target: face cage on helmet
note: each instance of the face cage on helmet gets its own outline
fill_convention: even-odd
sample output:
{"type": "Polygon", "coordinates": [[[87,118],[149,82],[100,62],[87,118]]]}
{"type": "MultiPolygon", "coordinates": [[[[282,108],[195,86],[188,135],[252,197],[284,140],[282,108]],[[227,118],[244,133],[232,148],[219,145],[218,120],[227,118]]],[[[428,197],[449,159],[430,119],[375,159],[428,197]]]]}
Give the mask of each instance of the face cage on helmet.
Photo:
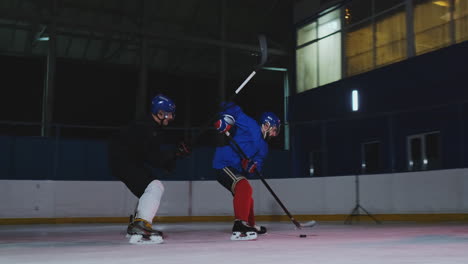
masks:
{"type": "Polygon", "coordinates": [[[167,119],[168,118],[168,114],[171,113],[172,113],[172,119],[174,120],[176,115],[175,112],[168,112],[163,110],[159,110],[163,112],[164,119],[163,120],[167,119]]]}
{"type": "Polygon", "coordinates": [[[282,126],[278,125],[271,125],[271,123],[267,121],[266,121],[262,124],[269,124],[269,128],[267,132],[269,132],[274,128],[276,128],[277,135],[279,135],[281,129],[279,128],[282,126]]]}

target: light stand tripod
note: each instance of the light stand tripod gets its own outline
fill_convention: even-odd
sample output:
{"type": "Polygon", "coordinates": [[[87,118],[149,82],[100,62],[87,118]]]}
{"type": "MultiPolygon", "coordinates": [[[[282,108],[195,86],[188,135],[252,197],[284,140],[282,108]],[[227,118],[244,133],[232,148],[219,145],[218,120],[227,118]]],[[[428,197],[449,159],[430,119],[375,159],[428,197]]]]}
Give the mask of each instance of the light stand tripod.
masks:
{"type": "Polygon", "coordinates": [[[347,224],[352,224],[352,218],[357,216],[357,220],[359,223],[359,219],[361,215],[359,211],[359,209],[360,209],[365,212],[367,216],[374,220],[377,224],[378,224],[382,223],[378,220],[364,208],[360,205],[360,196],[359,179],[359,175],[355,175],[355,202],[355,206],[351,212],[346,218],[344,223],[347,224]]]}

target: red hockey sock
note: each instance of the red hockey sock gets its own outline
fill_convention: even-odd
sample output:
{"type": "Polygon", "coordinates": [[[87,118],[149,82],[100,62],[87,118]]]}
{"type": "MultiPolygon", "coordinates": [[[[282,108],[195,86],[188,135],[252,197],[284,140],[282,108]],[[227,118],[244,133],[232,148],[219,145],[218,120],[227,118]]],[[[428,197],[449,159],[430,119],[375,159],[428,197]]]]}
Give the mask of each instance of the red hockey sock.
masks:
{"type": "Polygon", "coordinates": [[[255,222],[254,207],[254,201],[251,197],[250,214],[249,212],[248,222],[250,226],[255,226],[255,222]]]}
{"type": "Polygon", "coordinates": [[[236,183],[233,202],[235,218],[244,221],[249,222],[249,215],[251,211],[252,199],[252,189],[248,181],[244,179],[236,183]]]}

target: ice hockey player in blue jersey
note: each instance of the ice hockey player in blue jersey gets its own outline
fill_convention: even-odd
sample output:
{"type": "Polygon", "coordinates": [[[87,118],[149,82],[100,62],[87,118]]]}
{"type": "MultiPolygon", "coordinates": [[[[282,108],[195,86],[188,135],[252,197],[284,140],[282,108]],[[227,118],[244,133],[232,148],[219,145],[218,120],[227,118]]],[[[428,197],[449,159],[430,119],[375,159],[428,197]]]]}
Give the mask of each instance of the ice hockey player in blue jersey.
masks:
{"type": "Polygon", "coordinates": [[[219,118],[214,125],[219,132],[232,136],[242,150],[250,159],[243,159],[242,156],[236,149],[232,142],[227,145],[217,148],[215,154],[213,161],[213,168],[217,170],[217,181],[228,190],[232,193],[235,219],[232,231],[231,240],[252,240],[257,238],[257,234],[262,234],[266,233],[266,228],[262,226],[257,226],[255,222],[254,207],[254,201],[252,197],[253,190],[248,180],[248,178],[254,174],[256,170],[261,173],[264,161],[268,153],[268,140],[278,135],[280,131],[281,120],[272,112],[267,112],[263,113],[258,123],[253,119],[244,113],[241,108],[233,103],[223,103],[223,111],[219,113],[219,118]]]}

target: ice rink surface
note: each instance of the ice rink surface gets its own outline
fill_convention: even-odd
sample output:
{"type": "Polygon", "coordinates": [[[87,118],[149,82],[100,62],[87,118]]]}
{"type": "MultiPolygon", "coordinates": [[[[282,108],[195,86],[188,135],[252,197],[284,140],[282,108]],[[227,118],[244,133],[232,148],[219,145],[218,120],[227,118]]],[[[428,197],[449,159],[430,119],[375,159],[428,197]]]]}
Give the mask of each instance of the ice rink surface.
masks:
{"type": "Polygon", "coordinates": [[[126,264],[141,264],[158,263],[162,264],[183,263],[223,264],[234,263],[279,264],[314,263],[319,264],[350,263],[375,263],[380,264],[395,263],[435,263],[440,264],[459,263],[468,264],[468,223],[438,224],[418,224],[386,223],[382,224],[364,223],[345,225],[341,223],[318,223],[316,227],[296,230],[291,222],[267,222],[262,224],[268,228],[268,233],[260,236],[256,241],[229,241],[231,223],[199,223],[167,224],[156,225],[168,235],[164,244],[146,245],[131,245],[125,237],[126,224],[81,224],[0,226],[0,264],[28,263],[43,264],[67,263],[126,264]],[[306,234],[307,238],[300,238],[299,234],[306,234]]]}

